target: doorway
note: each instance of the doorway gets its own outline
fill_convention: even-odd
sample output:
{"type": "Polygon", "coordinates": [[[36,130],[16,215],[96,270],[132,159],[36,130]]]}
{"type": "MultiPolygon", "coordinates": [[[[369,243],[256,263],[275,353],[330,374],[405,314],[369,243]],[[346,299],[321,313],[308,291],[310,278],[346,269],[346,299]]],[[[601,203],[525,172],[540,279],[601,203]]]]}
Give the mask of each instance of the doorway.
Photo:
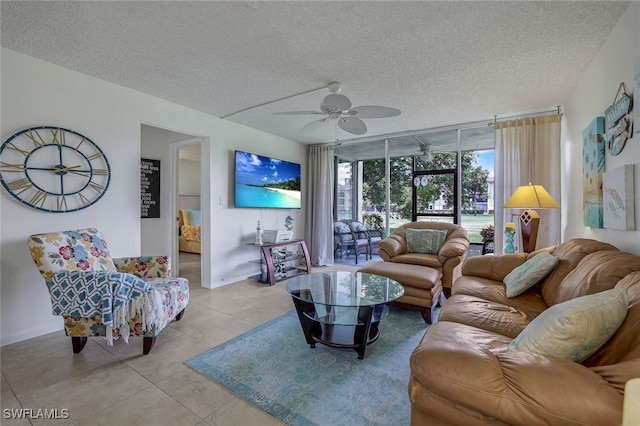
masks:
{"type": "MultiPolygon", "coordinates": [[[[141,253],[165,253],[171,255],[171,268],[175,276],[181,273],[180,260],[178,245],[179,233],[178,214],[179,174],[179,147],[195,146],[202,151],[203,138],[146,124],[141,124],[141,157],[159,161],[161,181],[160,198],[160,217],[141,219],[141,253]]],[[[198,166],[199,172],[187,181],[192,188],[190,195],[198,195],[202,194],[203,177],[209,170],[204,171],[198,166]]],[[[190,262],[195,268],[193,283],[209,282],[204,279],[203,274],[207,272],[203,266],[202,257],[206,256],[207,247],[195,262],[190,262]]],[[[209,223],[205,218],[202,230],[208,229],[209,223]]],[[[197,206],[194,210],[201,210],[202,203],[198,199],[197,206]]],[[[199,154],[197,158],[199,163],[201,157],[199,154]]],[[[205,231],[201,235],[208,235],[205,231]]],[[[182,169],[188,170],[189,166],[182,169]]]]}
{"type": "Polygon", "coordinates": [[[177,143],[177,165],[176,169],[177,185],[177,199],[178,237],[178,270],[180,275],[188,279],[192,283],[201,282],[202,248],[201,240],[202,234],[202,228],[201,213],[202,209],[201,194],[201,144],[199,139],[189,139],[177,143]]]}
{"type": "Polygon", "coordinates": [[[442,169],[439,170],[414,171],[413,177],[412,198],[412,221],[438,221],[458,223],[459,211],[458,203],[456,201],[458,198],[458,188],[457,169],[442,169]]]}

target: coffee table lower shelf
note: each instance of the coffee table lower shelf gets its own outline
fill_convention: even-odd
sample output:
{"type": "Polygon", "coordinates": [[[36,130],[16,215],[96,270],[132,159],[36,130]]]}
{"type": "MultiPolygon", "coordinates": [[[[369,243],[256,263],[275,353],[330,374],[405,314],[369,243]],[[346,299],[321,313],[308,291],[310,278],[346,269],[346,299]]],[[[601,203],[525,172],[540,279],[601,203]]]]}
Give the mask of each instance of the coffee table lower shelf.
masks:
{"type": "Polygon", "coordinates": [[[389,310],[385,304],[357,307],[330,307],[333,311],[325,315],[319,316],[313,304],[294,299],[294,302],[307,343],[314,349],[317,342],[327,346],[338,348],[350,348],[356,351],[359,359],[363,359],[367,346],[377,340],[380,336],[379,327],[380,320],[386,316],[389,310]],[[344,314],[344,310],[350,310],[352,315],[344,314]],[[334,311],[343,311],[336,315],[334,311]]]}

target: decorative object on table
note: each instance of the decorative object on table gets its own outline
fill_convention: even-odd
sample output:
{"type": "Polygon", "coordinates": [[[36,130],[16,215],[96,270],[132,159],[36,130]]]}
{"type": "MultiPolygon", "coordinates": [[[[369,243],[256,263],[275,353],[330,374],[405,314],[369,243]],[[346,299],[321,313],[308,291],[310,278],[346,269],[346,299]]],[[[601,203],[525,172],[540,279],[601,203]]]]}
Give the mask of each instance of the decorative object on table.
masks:
{"type": "Polygon", "coordinates": [[[504,253],[514,253],[515,251],[514,244],[513,246],[515,231],[515,224],[512,222],[507,222],[505,229],[505,240],[504,253]]]}
{"type": "Polygon", "coordinates": [[[293,231],[289,231],[284,229],[265,229],[263,232],[263,236],[262,238],[264,243],[279,243],[288,241],[293,240],[293,231]]]}
{"type": "Polygon", "coordinates": [[[263,244],[262,233],[261,224],[259,220],[258,220],[257,224],[255,242],[253,243],[257,245],[261,245],[263,244]]]}
{"type": "Polygon", "coordinates": [[[612,105],[605,110],[606,128],[605,140],[609,153],[614,156],[619,154],[623,149],[628,139],[632,137],[633,131],[632,109],[633,103],[632,95],[628,94],[624,82],[621,82],[612,105]]]}
{"type": "Polygon", "coordinates": [[[25,205],[41,211],[56,213],[69,212],[83,209],[97,202],[105,193],[109,186],[111,174],[108,160],[101,149],[87,137],[75,131],[51,126],[39,126],[22,130],[9,137],[0,148],[0,181],[11,196],[25,205]]]}
{"type": "Polygon", "coordinates": [[[583,142],[583,217],[584,225],[595,228],[603,228],[603,209],[602,178],[605,168],[604,118],[605,117],[596,117],[582,133],[583,142]]]}
{"type": "Polygon", "coordinates": [[[493,240],[494,238],[495,229],[493,224],[491,224],[486,227],[481,229],[480,234],[482,236],[483,242],[489,240],[493,240]]]}
{"type": "MultiPolygon", "coordinates": [[[[530,253],[535,250],[536,246],[540,217],[534,209],[556,209],[561,207],[558,204],[542,185],[536,185],[530,184],[519,186],[509,199],[504,205],[504,208],[510,208],[525,209],[520,216],[520,227],[522,239],[522,251],[526,253],[530,253]]],[[[511,222],[507,223],[513,225],[513,231],[505,230],[515,235],[515,224],[511,222]]]]}
{"type": "Polygon", "coordinates": [[[605,172],[603,176],[603,184],[604,228],[631,231],[636,229],[635,224],[634,171],[634,165],[630,164],[605,172]]]}
{"type": "Polygon", "coordinates": [[[481,255],[487,254],[494,253],[495,241],[494,243],[495,230],[494,225],[491,224],[486,227],[481,229],[480,234],[482,238],[483,245],[481,255]]]}
{"type": "Polygon", "coordinates": [[[286,230],[291,231],[293,230],[293,226],[294,220],[291,216],[287,216],[285,219],[285,226],[286,230]]]}

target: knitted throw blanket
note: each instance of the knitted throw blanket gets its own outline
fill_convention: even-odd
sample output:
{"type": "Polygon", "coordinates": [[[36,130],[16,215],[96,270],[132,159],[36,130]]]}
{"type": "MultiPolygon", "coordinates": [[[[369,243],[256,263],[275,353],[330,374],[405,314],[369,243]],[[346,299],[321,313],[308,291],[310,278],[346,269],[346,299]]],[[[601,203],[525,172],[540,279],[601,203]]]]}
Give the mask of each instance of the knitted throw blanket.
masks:
{"type": "Polygon", "coordinates": [[[107,326],[106,338],[110,346],[113,340],[112,331],[114,327],[120,329],[120,334],[127,343],[130,334],[129,321],[137,316],[141,323],[142,329],[146,331],[152,328],[158,318],[162,317],[162,300],[158,292],[150,285],[141,279],[133,275],[114,271],[91,271],[70,270],[57,273],[48,284],[52,301],[52,314],[57,315],[64,315],[80,317],[92,317],[102,315],[102,323],[107,326]]]}

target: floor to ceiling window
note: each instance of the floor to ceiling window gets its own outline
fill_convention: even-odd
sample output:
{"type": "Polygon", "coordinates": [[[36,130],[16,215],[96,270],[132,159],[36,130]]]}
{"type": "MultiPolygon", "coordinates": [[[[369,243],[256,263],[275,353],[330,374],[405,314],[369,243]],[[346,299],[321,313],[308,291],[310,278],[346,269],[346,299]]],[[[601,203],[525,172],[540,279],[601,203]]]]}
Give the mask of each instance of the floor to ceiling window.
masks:
{"type": "Polygon", "coordinates": [[[493,154],[494,140],[492,127],[484,125],[470,128],[450,128],[445,130],[377,139],[347,141],[335,147],[338,168],[336,193],[337,219],[352,218],[363,221],[367,226],[388,230],[391,234],[400,224],[416,220],[434,220],[458,223],[468,229],[471,242],[482,242],[481,231],[493,224],[493,154]]]}
{"type": "Polygon", "coordinates": [[[335,215],[337,220],[350,219],[354,217],[353,194],[352,169],[353,163],[344,160],[338,159],[336,166],[337,170],[334,176],[337,176],[336,183],[336,199],[334,204],[336,211],[335,215]]]}

